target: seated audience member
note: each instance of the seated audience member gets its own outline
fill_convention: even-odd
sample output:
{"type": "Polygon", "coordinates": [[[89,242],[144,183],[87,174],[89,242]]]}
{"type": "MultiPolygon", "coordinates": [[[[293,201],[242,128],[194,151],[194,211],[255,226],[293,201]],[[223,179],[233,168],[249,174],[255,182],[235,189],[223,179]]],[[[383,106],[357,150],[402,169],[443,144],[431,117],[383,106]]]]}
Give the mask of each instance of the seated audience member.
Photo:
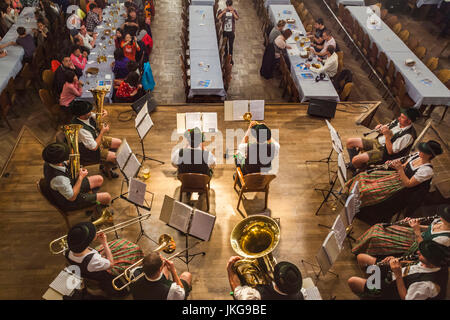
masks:
{"type": "Polygon", "coordinates": [[[73,62],[74,66],[78,68],[82,71],[83,71],[87,63],[87,53],[82,53],[81,48],[82,47],[77,46],[73,48],[72,53],[70,56],[71,61],[73,62]]]}
{"type": "Polygon", "coordinates": [[[149,17],[147,17],[145,18],[144,29],[150,37],[152,37],[151,26],[151,18],[149,17]]]}
{"type": "Polygon", "coordinates": [[[139,30],[139,26],[137,16],[136,11],[132,10],[130,10],[124,24],[123,23],[122,28],[125,34],[129,34],[132,36],[136,36],[139,30]]]}
{"type": "Polygon", "coordinates": [[[126,0],[125,2],[125,6],[127,10],[127,14],[128,13],[131,11],[136,11],[136,13],[141,14],[143,10],[144,6],[143,5],[142,0],[126,0]]]}
{"type": "Polygon", "coordinates": [[[337,92],[340,94],[343,90],[345,86],[345,84],[352,81],[353,76],[351,71],[347,69],[343,69],[338,75],[337,74],[333,80],[332,78],[333,85],[337,92]]]}
{"type": "Polygon", "coordinates": [[[401,221],[404,225],[395,224],[387,226],[383,224],[376,224],[370,228],[362,235],[357,240],[355,246],[353,246],[352,253],[358,254],[357,259],[363,258],[367,255],[381,257],[390,256],[409,255],[416,252],[420,242],[427,240],[432,240],[448,248],[450,247],[450,205],[439,205],[436,212],[439,217],[434,219],[430,225],[420,224],[419,219],[406,218],[401,221]]]}
{"type": "Polygon", "coordinates": [[[137,38],[135,36],[133,37],[129,34],[127,32],[124,39],[121,44],[121,48],[123,49],[125,57],[133,61],[137,60],[136,59],[136,52],[142,50],[137,42],[137,38]]]}
{"type": "Polygon", "coordinates": [[[274,280],[271,284],[265,285],[258,285],[255,287],[241,284],[240,278],[233,268],[234,263],[242,258],[238,256],[232,256],[228,262],[227,267],[227,272],[232,293],[236,300],[305,300],[302,291],[302,276],[300,270],[292,263],[283,261],[276,264],[273,273],[274,280]]]}
{"type": "Polygon", "coordinates": [[[273,43],[276,38],[281,35],[284,28],[286,24],[286,21],[284,20],[279,20],[276,26],[274,26],[269,35],[269,43],[273,43]]]}
{"type": "Polygon", "coordinates": [[[327,56],[327,48],[331,46],[335,48],[335,52],[338,51],[336,42],[332,35],[331,31],[328,29],[324,29],[322,35],[322,39],[323,37],[324,41],[323,45],[319,45],[311,44],[314,49],[316,55],[322,58],[326,56],[327,56]]]}
{"type": "Polygon", "coordinates": [[[90,5],[93,4],[95,6],[97,6],[97,2],[93,0],[89,0],[86,5],[86,14],[91,11],[90,5]]]}
{"type": "Polygon", "coordinates": [[[76,68],[73,63],[70,57],[71,56],[66,55],[62,57],[61,64],[56,70],[54,76],[53,89],[55,96],[59,98],[63,89],[64,85],[66,81],[66,72],[69,71],[73,71],[78,76],[76,77],[81,77],[82,73],[82,71],[81,70],[76,68]]]}
{"type": "Polygon", "coordinates": [[[33,55],[36,48],[34,39],[31,35],[26,33],[26,29],[23,27],[18,27],[17,29],[18,37],[15,42],[16,45],[20,45],[24,50],[24,54],[23,61],[31,63],[32,59],[33,59],[33,55]]]}
{"type": "Polygon", "coordinates": [[[37,28],[35,29],[33,29],[34,35],[34,37],[37,41],[37,46],[44,45],[45,42],[47,38],[48,30],[43,19],[39,19],[38,21],[37,19],[37,28]]]}
{"type": "Polygon", "coordinates": [[[105,206],[109,204],[111,200],[111,195],[106,192],[102,192],[98,193],[92,190],[100,187],[103,183],[103,178],[98,175],[88,177],[88,172],[85,168],[81,168],[78,177],[72,178],[68,167],[68,163],[70,150],[66,144],[58,143],[53,143],[44,148],[42,155],[44,162],[44,178],[48,187],[52,199],[58,207],[65,211],[71,211],[85,208],[100,204],[105,206]]]}
{"type": "MultiPolygon", "coordinates": [[[[418,145],[419,152],[412,154],[406,163],[402,164],[399,160],[388,161],[388,165],[396,171],[386,170],[379,170],[368,173],[363,171],[347,182],[347,186],[349,186],[349,190],[353,189],[355,183],[358,182],[358,187],[360,194],[361,207],[371,206],[386,200],[401,190],[405,188],[417,190],[418,186],[428,186],[433,176],[433,168],[430,162],[436,156],[442,154],[442,148],[438,142],[431,140],[418,145]]],[[[427,192],[429,188],[424,188],[423,192],[427,192]]]]}
{"type": "Polygon", "coordinates": [[[136,72],[131,72],[121,83],[116,92],[116,97],[118,102],[134,102],[140,97],[139,92],[142,86],[139,82],[139,76],[136,72]]]}
{"type": "Polygon", "coordinates": [[[411,108],[401,111],[401,114],[397,120],[389,125],[377,125],[376,129],[380,132],[375,139],[363,138],[351,138],[347,139],[346,145],[351,163],[349,168],[353,167],[359,169],[364,168],[367,164],[371,165],[381,162],[383,163],[388,160],[392,160],[407,155],[411,146],[416,138],[417,135],[412,123],[415,122],[420,115],[417,109],[411,108]]]}
{"type": "Polygon", "coordinates": [[[280,147],[279,143],[273,138],[272,139],[271,130],[264,124],[258,124],[253,120],[249,125],[248,129],[244,137],[238,147],[238,150],[235,156],[236,161],[236,165],[241,167],[242,173],[245,175],[251,173],[266,173],[272,171],[272,160],[278,155],[280,147]],[[252,141],[250,141],[250,136],[252,137],[252,141]]]}
{"type": "Polygon", "coordinates": [[[72,102],[74,100],[82,95],[83,89],[83,85],[76,75],[74,71],[67,70],[65,74],[65,79],[66,81],[63,87],[60,98],[59,102],[62,107],[68,108],[72,102]]]}
{"type": "Polygon", "coordinates": [[[312,41],[313,44],[316,45],[323,45],[324,41],[325,41],[322,36],[323,35],[323,31],[326,29],[322,18],[318,18],[315,22],[314,27],[314,32],[312,32],[308,33],[308,35],[312,41]]]}
{"type": "Polygon", "coordinates": [[[115,78],[115,80],[121,80],[125,79],[129,72],[128,69],[128,63],[131,61],[126,57],[125,57],[122,49],[116,49],[114,52],[114,56],[115,60],[113,63],[113,71],[115,78]]]}
{"type": "MultiPolygon", "coordinates": [[[[385,300],[414,300],[445,299],[445,295],[448,279],[449,249],[433,241],[432,240],[422,241],[419,245],[418,260],[403,268],[399,259],[392,257],[388,257],[383,260],[383,265],[379,266],[380,281],[369,281],[363,278],[357,277],[352,277],[348,279],[348,284],[350,288],[354,293],[362,298],[375,298],[385,300]]],[[[359,261],[360,267],[364,269],[368,266],[374,265],[378,260],[374,257],[367,256],[359,261]]]]}
{"type": "Polygon", "coordinates": [[[275,54],[275,58],[276,60],[280,59],[280,57],[282,53],[283,50],[287,49],[291,49],[291,46],[290,46],[286,44],[286,40],[292,35],[292,31],[289,29],[285,29],[287,30],[282,31],[281,35],[278,36],[274,41],[275,54]]]}
{"type": "Polygon", "coordinates": [[[123,30],[120,28],[119,27],[116,31],[116,33],[113,38],[114,38],[115,44],[115,48],[121,48],[121,44],[124,39],[123,40],[124,35],[123,30]]]}
{"type": "Polygon", "coordinates": [[[91,33],[94,32],[95,28],[102,23],[103,18],[102,13],[102,9],[98,7],[94,4],[90,4],[90,12],[87,14],[86,19],[86,27],[87,31],[91,33]]]}
{"type": "Polygon", "coordinates": [[[11,0],[10,3],[13,9],[19,13],[19,15],[22,10],[23,8],[23,5],[20,0],[11,0]]]}
{"type": "Polygon", "coordinates": [[[184,136],[186,142],[185,147],[174,150],[171,157],[172,165],[178,168],[178,174],[185,173],[199,173],[212,176],[212,170],[216,164],[216,160],[214,155],[206,149],[203,143],[204,136],[199,127],[185,131],[184,136]]]}
{"type": "Polygon", "coordinates": [[[132,295],[135,300],[182,300],[187,298],[192,288],[191,284],[192,280],[192,275],[188,272],[183,272],[179,277],[173,262],[162,257],[159,252],[152,252],[143,259],[143,266],[132,270],[132,274],[136,277],[143,272],[146,275],[130,285],[132,295]],[[171,274],[172,280],[169,280],[171,274]]]}
{"type": "Polygon", "coordinates": [[[10,6],[6,6],[1,9],[1,17],[3,22],[7,29],[10,29],[12,25],[13,25],[17,22],[18,12],[11,8],[13,7],[10,6]]]}
{"type": "MultiPolygon", "coordinates": [[[[79,133],[79,148],[81,163],[87,162],[90,163],[100,163],[100,161],[106,161],[113,164],[116,164],[116,153],[110,150],[119,148],[122,142],[120,139],[109,137],[104,135],[109,131],[109,125],[104,124],[98,132],[96,121],[96,114],[92,112],[93,106],[91,103],[84,101],[74,101],[71,107],[74,117],[71,122],[73,124],[79,124],[83,126],[79,133]]],[[[118,174],[112,171],[107,172],[105,166],[100,166],[103,173],[114,178],[118,178],[118,174]]],[[[105,109],[103,112],[103,117],[106,117],[108,113],[105,109]]]]}
{"type": "Polygon", "coordinates": [[[79,34],[78,35],[82,40],[82,45],[88,49],[91,50],[94,48],[96,41],[97,37],[97,33],[93,33],[93,35],[92,36],[88,34],[86,27],[87,26],[82,25],[80,28],[79,34]]]}
{"type": "MultiPolygon", "coordinates": [[[[326,58],[325,60],[319,57],[318,60],[321,62],[325,61],[321,73],[325,73],[327,74],[329,78],[333,78],[337,73],[338,67],[338,57],[336,53],[335,52],[335,48],[331,46],[328,46],[326,52],[326,58]]],[[[306,64],[307,67],[310,68],[310,64],[306,64]]]]}
{"type": "Polygon", "coordinates": [[[141,52],[143,51],[144,57],[143,63],[149,61],[149,56],[151,53],[153,46],[153,41],[151,37],[149,36],[145,30],[141,30],[137,38],[137,39],[142,45],[140,46],[144,49],[141,52]]]}
{"type": "Polygon", "coordinates": [[[7,55],[7,51],[3,49],[0,49],[0,58],[6,57],[7,55]]]}

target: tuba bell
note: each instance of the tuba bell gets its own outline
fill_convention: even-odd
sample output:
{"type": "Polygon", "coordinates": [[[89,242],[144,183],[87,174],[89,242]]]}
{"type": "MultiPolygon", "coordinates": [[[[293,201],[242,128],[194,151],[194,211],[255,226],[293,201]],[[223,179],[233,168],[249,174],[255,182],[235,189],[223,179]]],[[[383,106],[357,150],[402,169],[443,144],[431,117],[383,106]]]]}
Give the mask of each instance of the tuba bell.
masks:
{"type": "Polygon", "coordinates": [[[80,171],[80,158],[78,140],[79,131],[80,131],[83,125],[75,124],[71,124],[69,125],[64,125],[63,130],[70,150],[69,161],[70,172],[72,179],[76,179],[80,171]]]}
{"type": "Polygon", "coordinates": [[[92,89],[88,90],[92,93],[94,99],[94,103],[96,107],[96,122],[97,130],[100,131],[104,124],[105,123],[103,119],[104,101],[106,94],[111,90],[108,88],[103,86],[99,86],[99,87],[92,89]]]}
{"type": "Polygon", "coordinates": [[[271,252],[277,247],[280,239],[280,228],[274,219],[261,215],[255,215],[242,220],[236,225],[233,230],[230,237],[231,246],[236,253],[244,258],[234,263],[233,267],[242,282],[250,286],[269,284],[273,279],[273,273],[276,262],[271,252]]]}

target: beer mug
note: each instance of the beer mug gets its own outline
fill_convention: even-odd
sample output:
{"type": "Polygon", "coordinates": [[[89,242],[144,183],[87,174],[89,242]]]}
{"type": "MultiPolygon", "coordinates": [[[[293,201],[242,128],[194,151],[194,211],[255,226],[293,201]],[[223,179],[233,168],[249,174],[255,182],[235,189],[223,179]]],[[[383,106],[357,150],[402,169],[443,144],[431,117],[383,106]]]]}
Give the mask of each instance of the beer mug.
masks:
{"type": "Polygon", "coordinates": [[[149,179],[150,177],[150,167],[149,167],[145,165],[142,167],[141,174],[142,178],[145,180],[149,179]]]}
{"type": "Polygon", "coordinates": [[[300,41],[300,47],[302,47],[303,48],[305,44],[305,41],[303,37],[300,41]]]}

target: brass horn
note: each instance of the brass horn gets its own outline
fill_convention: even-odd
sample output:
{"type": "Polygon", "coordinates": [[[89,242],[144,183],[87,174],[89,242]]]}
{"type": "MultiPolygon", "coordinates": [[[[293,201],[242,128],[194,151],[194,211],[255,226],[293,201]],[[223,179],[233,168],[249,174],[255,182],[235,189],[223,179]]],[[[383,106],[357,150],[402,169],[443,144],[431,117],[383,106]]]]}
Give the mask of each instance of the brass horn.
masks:
{"type": "Polygon", "coordinates": [[[79,147],[78,140],[79,132],[83,126],[79,124],[71,124],[69,125],[64,125],[62,129],[65,135],[70,151],[69,159],[69,163],[70,173],[73,180],[77,178],[81,168],[80,161],[79,147]]]}
{"type": "Polygon", "coordinates": [[[273,278],[273,273],[276,262],[272,255],[272,251],[277,247],[280,239],[280,229],[276,221],[269,217],[261,215],[255,215],[242,220],[236,225],[233,230],[230,237],[231,246],[236,253],[244,258],[236,262],[233,266],[241,281],[251,286],[255,286],[259,284],[268,284],[273,278]]]}
{"type": "Polygon", "coordinates": [[[109,88],[105,87],[98,87],[96,88],[88,90],[92,93],[94,99],[94,103],[96,107],[96,120],[97,130],[101,131],[101,129],[105,123],[103,119],[104,101],[106,95],[110,90],[109,88]]]}
{"type": "MultiPolygon", "coordinates": [[[[243,116],[243,120],[248,121],[250,123],[252,120],[252,113],[250,112],[246,112],[243,116]]],[[[256,121],[255,120],[256,124],[261,124],[261,122],[256,121]]]]}
{"type": "Polygon", "coordinates": [[[113,214],[108,208],[104,208],[100,217],[92,223],[97,226],[98,226],[105,223],[113,223],[113,214]]]}

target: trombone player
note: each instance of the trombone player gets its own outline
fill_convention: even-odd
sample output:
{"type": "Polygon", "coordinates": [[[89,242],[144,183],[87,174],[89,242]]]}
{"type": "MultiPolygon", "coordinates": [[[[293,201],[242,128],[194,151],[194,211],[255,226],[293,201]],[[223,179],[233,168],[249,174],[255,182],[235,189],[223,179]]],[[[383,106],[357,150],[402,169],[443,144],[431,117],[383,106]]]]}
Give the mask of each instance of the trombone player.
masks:
{"type": "MultiPolygon", "coordinates": [[[[105,161],[112,164],[112,165],[116,163],[116,153],[112,151],[120,147],[122,141],[119,139],[106,136],[109,131],[109,125],[104,125],[98,130],[96,122],[96,114],[92,112],[93,106],[92,104],[86,101],[74,101],[72,105],[72,113],[74,117],[71,122],[73,124],[79,124],[83,126],[79,133],[79,146],[81,162],[88,163],[100,163],[100,161],[105,161]]],[[[111,170],[100,164],[101,171],[107,176],[114,178],[118,178],[119,175],[111,170]]],[[[103,110],[103,117],[107,116],[107,111],[103,110]]]]}
{"type": "Polygon", "coordinates": [[[106,192],[95,192],[94,190],[100,188],[103,183],[103,177],[99,175],[88,176],[88,171],[83,168],[80,169],[78,177],[72,178],[70,172],[68,165],[69,155],[70,151],[68,145],[60,143],[52,143],[45,147],[42,153],[42,157],[45,162],[43,167],[45,181],[49,192],[54,204],[64,211],[72,211],[81,209],[96,205],[100,205],[107,206],[111,200],[111,195],[106,192]]]}

